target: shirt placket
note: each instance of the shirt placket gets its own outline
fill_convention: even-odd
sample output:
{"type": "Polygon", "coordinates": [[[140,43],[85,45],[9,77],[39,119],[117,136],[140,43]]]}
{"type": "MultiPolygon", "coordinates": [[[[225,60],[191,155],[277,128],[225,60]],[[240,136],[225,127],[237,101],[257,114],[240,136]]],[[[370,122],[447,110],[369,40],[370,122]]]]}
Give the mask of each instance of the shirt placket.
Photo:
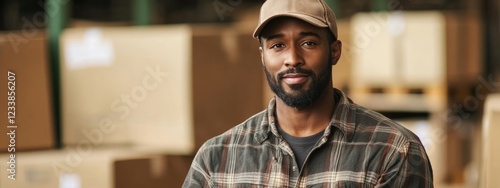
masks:
{"type": "Polygon", "coordinates": [[[297,163],[295,159],[295,157],[291,148],[281,136],[279,136],[278,153],[280,165],[281,165],[282,173],[285,173],[289,175],[288,183],[289,187],[293,187],[296,183],[298,180],[300,174],[299,171],[297,163]]]}
{"type": "Polygon", "coordinates": [[[328,136],[327,135],[323,135],[323,136],[316,144],[311,150],[306,157],[304,164],[300,170],[299,173],[297,181],[294,187],[299,188],[302,183],[303,179],[302,174],[303,170],[307,163],[312,152],[313,152],[318,148],[320,147],[327,142],[328,138],[328,136]]]}

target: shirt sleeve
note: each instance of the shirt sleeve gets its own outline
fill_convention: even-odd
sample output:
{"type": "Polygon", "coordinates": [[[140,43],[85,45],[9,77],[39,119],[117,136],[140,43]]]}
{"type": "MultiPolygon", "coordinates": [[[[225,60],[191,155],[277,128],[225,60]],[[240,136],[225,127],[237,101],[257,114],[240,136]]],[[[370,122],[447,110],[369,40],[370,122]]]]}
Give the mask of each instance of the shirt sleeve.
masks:
{"type": "Polygon", "coordinates": [[[213,183],[211,180],[210,175],[205,162],[203,161],[207,161],[204,159],[206,151],[202,149],[200,149],[194,159],[189,170],[182,187],[185,188],[195,188],[202,187],[204,188],[209,187],[213,187],[213,183]]]}
{"type": "Polygon", "coordinates": [[[402,151],[394,155],[392,160],[389,163],[388,167],[385,171],[381,176],[376,187],[395,187],[418,188],[429,188],[433,187],[433,179],[432,168],[430,162],[423,146],[420,142],[409,142],[406,147],[402,151]]]}

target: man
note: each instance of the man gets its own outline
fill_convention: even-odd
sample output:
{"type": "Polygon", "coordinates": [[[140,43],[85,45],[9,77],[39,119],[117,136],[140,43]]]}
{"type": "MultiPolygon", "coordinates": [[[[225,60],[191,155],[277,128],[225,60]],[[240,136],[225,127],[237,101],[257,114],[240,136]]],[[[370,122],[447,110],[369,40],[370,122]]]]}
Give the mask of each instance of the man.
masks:
{"type": "Polygon", "coordinates": [[[332,87],[332,66],[336,64],[341,55],[341,41],[337,40],[336,20],[333,11],[321,0],[268,0],[262,5],[259,23],[253,36],[259,40],[262,63],[270,86],[276,97],[270,101],[268,108],[228,131],[207,141],[199,150],[186,177],[183,187],[433,187],[432,170],[426,153],[418,137],[400,125],[377,113],[366,109],[353,103],[344,93],[332,87]]]}

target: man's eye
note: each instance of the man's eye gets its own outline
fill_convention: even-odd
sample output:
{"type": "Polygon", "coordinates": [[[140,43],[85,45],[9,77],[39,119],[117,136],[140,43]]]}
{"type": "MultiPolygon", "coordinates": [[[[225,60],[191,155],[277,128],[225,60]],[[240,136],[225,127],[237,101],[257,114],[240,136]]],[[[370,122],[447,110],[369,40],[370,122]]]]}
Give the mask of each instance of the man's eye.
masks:
{"type": "Polygon", "coordinates": [[[270,49],[271,47],[271,49],[276,48],[283,48],[284,46],[284,45],[280,43],[276,43],[276,44],[271,45],[270,49]]]}
{"type": "Polygon", "coordinates": [[[311,41],[310,41],[303,42],[303,45],[308,46],[312,46],[316,45],[316,43],[311,41]]]}

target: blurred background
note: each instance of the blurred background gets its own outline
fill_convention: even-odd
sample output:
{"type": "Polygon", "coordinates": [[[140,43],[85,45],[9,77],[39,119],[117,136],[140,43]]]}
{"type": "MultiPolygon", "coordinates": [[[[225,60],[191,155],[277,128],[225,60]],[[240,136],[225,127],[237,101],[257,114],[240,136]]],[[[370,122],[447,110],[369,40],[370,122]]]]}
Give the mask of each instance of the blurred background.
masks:
{"type": "MultiPolygon", "coordinates": [[[[261,65],[257,41],[250,36],[257,22],[259,9],[264,0],[189,0],[179,1],[155,0],[0,0],[0,73],[6,75],[0,82],[1,113],[0,136],[0,188],[43,188],[180,187],[197,150],[206,140],[225,131],[265,108],[273,94],[268,88],[261,65]],[[12,111],[15,106],[15,116],[4,116],[12,111]],[[8,82],[15,82],[15,88],[7,87],[8,82]],[[15,101],[9,100],[15,92],[15,101]]],[[[357,103],[379,112],[397,121],[417,134],[426,148],[433,167],[435,187],[500,187],[500,163],[500,141],[495,134],[500,134],[500,25],[500,2],[494,0],[326,0],[338,17],[339,39],[344,42],[341,61],[333,68],[334,86],[345,92],[357,103]]]]}

